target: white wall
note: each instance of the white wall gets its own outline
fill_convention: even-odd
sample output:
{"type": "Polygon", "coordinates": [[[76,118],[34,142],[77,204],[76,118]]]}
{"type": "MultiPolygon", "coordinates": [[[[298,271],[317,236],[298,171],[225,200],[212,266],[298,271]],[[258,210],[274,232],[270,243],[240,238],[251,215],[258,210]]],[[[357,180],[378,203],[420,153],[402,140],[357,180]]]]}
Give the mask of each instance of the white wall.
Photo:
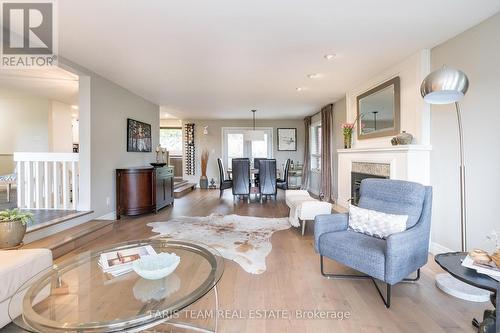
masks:
{"type": "MultiPolygon", "coordinates": [[[[445,64],[462,70],[468,75],[470,82],[469,90],[461,103],[463,118],[467,173],[468,227],[468,248],[491,248],[492,244],[485,240],[485,236],[495,228],[500,232],[500,223],[497,207],[500,196],[500,178],[498,174],[500,163],[500,151],[498,147],[499,135],[495,126],[500,123],[500,106],[498,96],[500,89],[500,13],[431,50],[432,68],[436,69],[445,64]]],[[[459,189],[459,171],[458,134],[456,115],[452,105],[431,107],[431,137],[433,148],[431,155],[431,179],[434,189],[434,197],[432,241],[454,250],[460,250],[459,189]]]]}
{"type": "Polygon", "coordinates": [[[0,94],[0,154],[11,154],[16,151],[35,152],[41,152],[48,151],[49,147],[48,140],[49,133],[48,126],[48,119],[51,106],[50,100],[23,93],[1,89],[0,94]]]}
{"type": "Polygon", "coordinates": [[[152,103],[99,76],[93,75],[91,79],[91,131],[90,135],[91,141],[91,204],[96,216],[102,216],[115,210],[115,169],[125,167],[147,165],[155,160],[154,151],[159,139],[159,106],[152,103]],[[151,153],[139,153],[127,152],[127,143],[126,139],[127,129],[127,118],[138,120],[152,125],[152,137],[153,141],[151,153]]]}
{"type": "Polygon", "coordinates": [[[73,137],[72,122],[72,110],[70,105],[56,101],[51,101],[51,109],[49,113],[49,143],[50,151],[55,152],[72,152],[73,137]]]}
{"type": "MultiPolygon", "coordinates": [[[[222,127],[252,127],[252,120],[183,120],[183,124],[188,123],[195,123],[196,168],[196,176],[188,176],[184,173],[184,179],[194,182],[198,182],[201,175],[200,168],[200,155],[204,148],[208,149],[210,154],[207,172],[207,176],[210,180],[213,177],[217,183],[219,178],[218,173],[217,158],[222,157],[222,127]],[[208,125],[208,135],[203,135],[203,127],[208,125]]],[[[257,127],[273,127],[273,153],[279,167],[289,158],[295,162],[299,161],[303,164],[304,150],[304,124],[302,120],[257,120],[257,127]],[[277,151],[277,128],[297,128],[297,151],[277,151]]]]}
{"type": "Polygon", "coordinates": [[[11,173],[14,171],[13,153],[17,151],[32,152],[41,152],[48,151],[49,147],[49,138],[48,120],[51,104],[49,100],[24,93],[5,89],[0,89],[0,175],[11,173]]]}
{"type": "Polygon", "coordinates": [[[144,166],[155,160],[154,151],[159,139],[159,106],[92,72],[66,59],[60,59],[59,64],[68,70],[80,75],[79,86],[80,173],[80,187],[81,209],[90,209],[95,212],[88,218],[102,217],[113,219],[116,205],[115,170],[123,167],[144,166]],[[152,128],[152,153],[135,153],[126,151],[127,117],[150,124],[152,128]]]}
{"type": "Polygon", "coordinates": [[[182,121],[178,119],[160,119],[160,127],[182,127],[182,121]]]}
{"type": "MultiPolygon", "coordinates": [[[[430,107],[424,102],[419,93],[420,84],[425,76],[429,73],[430,61],[430,50],[423,50],[414,54],[398,64],[387,69],[370,79],[357,85],[346,94],[347,112],[347,119],[351,122],[355,121],[357,110],[356,97],[365,92],[388,80],[397,76],[400,76],[401,108],[401,131],[406,131],[414,136],[414,144],[429,144],[430,140],[430,107]]],[[[353,139],[353,147],[356,148],[391,146],[390,140],[392,136],[371,139],[357,140],[357,132],[353,139]]]]}

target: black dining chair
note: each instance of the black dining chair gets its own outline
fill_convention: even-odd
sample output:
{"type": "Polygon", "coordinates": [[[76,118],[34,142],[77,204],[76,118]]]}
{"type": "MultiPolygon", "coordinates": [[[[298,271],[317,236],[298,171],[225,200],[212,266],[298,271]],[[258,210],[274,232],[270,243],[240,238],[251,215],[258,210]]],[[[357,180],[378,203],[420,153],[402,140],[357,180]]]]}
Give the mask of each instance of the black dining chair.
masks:
{"type": "Polygon", "coordinates": [[[250,162],[248,158],[237,158],[232,160],[232,181],[233,185],[232,189],[233,195],[234,200],[238,196],[246,196],[248,204],[250,201],[250,192],[251,188],[250,183],[250,162]]]}
{"type": "Polygon", "coordinates": [[[283,177],[277,180],[277,186],[279,189],[286,190],[288,189],[288,185],[289,171],[291,160],[289,159],[287,159],[285,165],[283,177]]]}
{"type": "Polygon", "coordinates": [[[219,172],[220,197],[224,196],[223,195],[224,190],[231,188],[233,184],[231,179],[226,179],[226,174],[222,160],[219,158],[217,159],[219,172]]]}
{"type": "Polygon", "coordinates": [[[276,201],[277,190],[276,165],[276,159],[264,159],[259,161],[259,170],[260,180],[259,184],[260,200],[262,204],[263,196],[266,196],[266,201],[269,196],[273,196],[276,201]]]}
{"type": "MultiPolygon", "coordinates": [[[[261,160],[265,160],[267,158],[254,158],[253,161],[254,169],[259,169],[259,163],[261,160]]],[[[259,185],[259,174],[258,172],[254,174],[254,176],[255,186],[258,187],[259,185]]]]}

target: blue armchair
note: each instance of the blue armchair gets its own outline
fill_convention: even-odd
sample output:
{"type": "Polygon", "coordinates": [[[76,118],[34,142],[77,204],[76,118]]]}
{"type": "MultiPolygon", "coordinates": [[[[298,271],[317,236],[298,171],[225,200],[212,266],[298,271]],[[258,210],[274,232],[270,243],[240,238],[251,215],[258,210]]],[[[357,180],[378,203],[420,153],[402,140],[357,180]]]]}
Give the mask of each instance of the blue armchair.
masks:
{"type": "Polygon", "coordinates": [[[348,214],[319,215],[315,219],[314,235],[315,239],[315,249],[320,255],[320,264],[321,274],[328,278],[366,278],[372,280],[386,307],[390,308],[391,286],[399,282],[417,281],[420,276],[420,268],[427,263],[430,232],[432,197],[432,188],[416,183],[398,180],[380,179],[365,179],[361,182],[359,207],[392,214],[408,215],[407,230],[391,235],[385,239],[380,239],[350,230],[348,226],[348,214]],[[367,275],[352,275],[328,274],[324,272],[323,261],[324,256],[356,270],[367,275]],[[385,299],[375,279],[383,281],[387,286],[385,299]],[[417,274],[416,278],[410,279],[405,278],[414,272],[417,274]]]}

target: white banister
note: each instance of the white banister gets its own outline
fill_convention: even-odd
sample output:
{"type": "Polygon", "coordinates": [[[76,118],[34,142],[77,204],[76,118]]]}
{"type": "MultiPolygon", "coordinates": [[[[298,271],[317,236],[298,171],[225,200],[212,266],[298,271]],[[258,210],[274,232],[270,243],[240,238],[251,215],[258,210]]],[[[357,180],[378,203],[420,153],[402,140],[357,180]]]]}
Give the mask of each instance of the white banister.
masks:
{"type": "Polygon", "coordinates": [[[18,208],[35,209],[52,209],[75,210],[78,204],[79,178],[79,155],[75,153],[16,153],[14,155],[14,160],[16,163],[18,203],[18,208]]]}

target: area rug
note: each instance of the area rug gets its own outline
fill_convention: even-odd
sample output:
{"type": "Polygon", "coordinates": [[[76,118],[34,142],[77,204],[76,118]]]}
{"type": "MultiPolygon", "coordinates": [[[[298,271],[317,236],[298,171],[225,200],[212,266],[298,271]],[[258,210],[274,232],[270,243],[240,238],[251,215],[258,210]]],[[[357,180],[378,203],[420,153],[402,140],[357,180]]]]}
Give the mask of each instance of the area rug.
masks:
{"type": "Polygon", "coordinates": [[[246,271],[253,274],[260,274],[266,271],[266,264],[265,260],[272,248],[271,237],[274,232],[291,228],[287,218],[261,218],[248,216],[230,215],[212,215],[204,217],[178,217],[165,222],[155,222],[147,224],[154,229],[152,231],[166,237],[200,242],[217,249],[224,258],[235,261],[246,271]]]}

